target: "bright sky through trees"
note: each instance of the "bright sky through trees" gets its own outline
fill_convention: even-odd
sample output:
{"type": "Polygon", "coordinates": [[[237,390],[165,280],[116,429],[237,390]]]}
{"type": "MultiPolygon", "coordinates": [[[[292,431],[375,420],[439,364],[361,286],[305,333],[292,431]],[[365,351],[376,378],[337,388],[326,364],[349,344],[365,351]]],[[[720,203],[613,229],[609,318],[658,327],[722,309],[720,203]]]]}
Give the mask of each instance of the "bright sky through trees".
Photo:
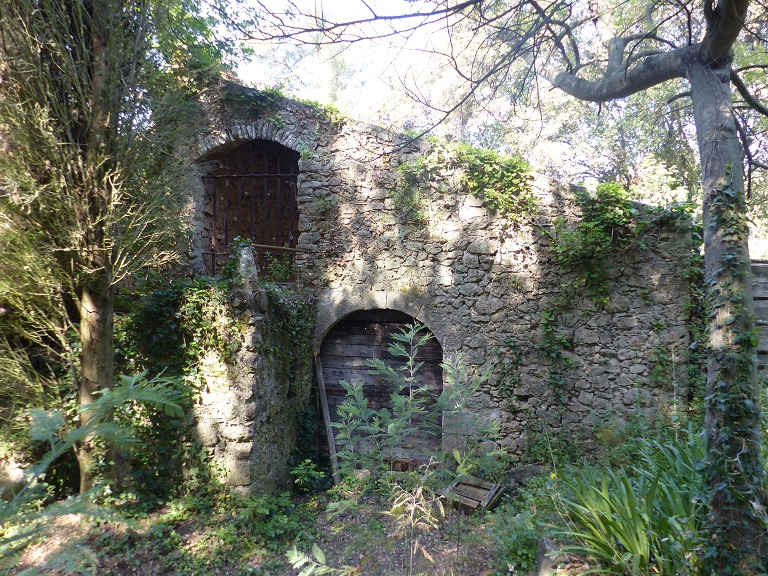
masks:
{"type": "MultiPolygon", "coordinates": [[[[342,112],[355,119],[400,130],[430,128],[444,120],[444,110],[449,110],[465,87],[442,54],[449,52],[449,37],[444,27],[432,25],[408,32],[346,45],[311,46],[291,44],[251,43],[256,57],[238,67],[237,73],[245,83],[260,88],[278,87],[289,96],[336,105],[342,112]]],[[[513,115],[510,101],[502,97],[485,103],[485,107],[467,106],[433,129],[435,134],[523,156],[537,169],[564,181],[581,181],[594,184],[603,179],[619,180],[613,174],[604,175],[605,167],[615,163],[614,154],[595,142],[591,123],[611,123],[620,115],[621,103],[612,104],[614,111],[610,114],[603,108],[573,99],[543,83],[544,89],[540,92],[543,108],[517,106],[513,115]]],[[[305,11],[322,12],[326,19],[340,21],[371,17],[360,0],[295,0],[292,4],[305,11]]],[[[686,190],[667,186],[662,194],[644,199],[658,204],[685,199],[686,190]]],[[[376,10],[388,15],[405,13],[414,8],[407,0],[390,0],[376,10]]],[[[651,159],[642,166],[654,181],[663,180],[665,169],[651,159]]],[[[381,21],[370,27],[370,36],[381,36],[393,31],[393,23],[381,21]]],[[[275,10],[288,5],[287,0],[278,0],[268,5],[275,10]]]]}

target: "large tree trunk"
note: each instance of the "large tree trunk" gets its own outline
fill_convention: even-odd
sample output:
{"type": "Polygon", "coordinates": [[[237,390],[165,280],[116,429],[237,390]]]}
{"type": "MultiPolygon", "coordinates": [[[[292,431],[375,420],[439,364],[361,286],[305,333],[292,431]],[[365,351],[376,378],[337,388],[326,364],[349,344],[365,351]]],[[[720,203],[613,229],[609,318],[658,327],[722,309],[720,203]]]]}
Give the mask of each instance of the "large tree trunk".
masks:
{"type": "MultiPolygon", "coordinates": [[[[115,94],[108,93],[116,86],[110,86],[110,63],[116,55],[109,53],[117,47],[110,44],[109,18],[113,7],[105,0],[93,0],[89,6],[89,21],[85,24],[91,43],[91,69],[92,81],[90,102],[92,123],[88,128],[84,150],[86,158],[85,165],[91,168],[90,181],[85,183],[86,195],[85,229],[87,250],[84,261],[88,276],[81,288],[80,305],[80,330],[82,371],[79,392],[79,403],[81,407],[96,401],[95,392],[112,387],[114,379],[114,347],[113,338],[114,316],[114,293],[109,236],[109,214],[112,207],[113,193],[110,171],[115,161],[113,154],[116,131],[115,107],[111,105],[115,94]]],[[[94,486],[94,458],[96,454],[93,438],[87,438],[78,448],[81,493],[94,486]]],[[[90,417],[87,411],[81,413],[81,426],[88,424],[90,417]]]]}
{"type": "Polygon", "coordinates": [[[705,282],[709,291],[709,337],[706,420],[708,462],[705,471],[705,480],[708,491],[715,549],[712,567],[717,574],[754,574],[761,556],[765,555],[765,497],[762,487],[762,469],[760,460],[759,397],[754,355],[757,342],[753,310],[750,264],[747,243],[748,235],[740,148],[730,94],[729,65],[715,70],[692,58],[687,71],[693,96],[694,112],[701,163],[704,200],[703,219],[705,254],[705,282]]]}
{"type": "MultiPolygon", "coordinates": [[[[113,337],[114,311],[113,303],[114,297],[111,275],[108,268],[100,272],[97,281],[83,288],[80,303],[80,338],[82,347],[81,358],[82,371],[79,392],[79,405],[83,406],[96,401],[96,391],[107,389],[112,386],[114,378],[114,360],[113,337]]],[[[94,486],[94,458],[98,454],[92,438],[87,438],[78,447],[77,453],[80,473],[80,493],[86,491],[94,486]]],[[[88,411],[81,413],[81,427],[91,421],[88,411]]]]}

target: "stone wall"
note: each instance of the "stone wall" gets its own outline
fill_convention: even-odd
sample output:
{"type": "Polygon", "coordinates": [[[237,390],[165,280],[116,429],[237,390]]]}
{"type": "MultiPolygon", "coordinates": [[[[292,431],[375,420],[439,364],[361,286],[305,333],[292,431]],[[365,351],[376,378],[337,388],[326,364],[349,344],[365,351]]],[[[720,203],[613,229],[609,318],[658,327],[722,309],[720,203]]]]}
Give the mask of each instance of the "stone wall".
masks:
{"type": "Polygon", "coordinates": [[[311,360],[308,350],[303,358],[295,357],[302,349],[284,328],[286,320],[276,301],[281,296],[272,294],[257,283],[253,255],[247,249],[241,254],[238,275],[232,291],[229,310],[222,312],[230,324],[237,327],[230,345],[233,350],[233,360],[224,363],[219,352],[209,351],[201,363],[203,378],[202,388],[194,408],[194,438],[210,450],[214,465],[222,475],[223,482],[244,495],[268,493],[288,487],[289,477],[288,456],[296,444],[297,418],[308,403],[311,383],[311,360]]]}
{"type": "MultiPolygon", "coordinates": [[[[596,423],[609,417],[623,420],[638,409],[649,416],[675,409],[675,400],[684,401],[688,393],[683,366],[688,348],[688,274],[690,233],[685,224],[663,223],[650,229],[644,249],[614,254],[607,305],[598,308],[588,295],[577,295],[574,305],[558,316],[554,328],[564,336],[564,350],[573,366],[564,366],[541,351],[543,313],[563,293],[563,284],[574,277],[552,262],[550,232],[557,217],[573,222],[581,216],[571,188],[539,177],[533,184],[538,206],[535,216],[519,224],[491,211],[462,187],[460,169],[450,161],[420,186],[427,218],[423,223],[411,222],[393,199],[398,177],[397,167],[426,153],[430,142],[414,143],[382,129],[347,121],[340,125],[312,106],[286,100],[267,113],[242,104],[251,92],[240,87],[228,86],[239,98],[219,98],[207,103],[206,126],[193,153],[197,158],[250,138],[273,140],[301,152],[298,199],[300,228],[297,283],[317,296],[316,348],[334,323],[356,310],[395,309],[409,314],[425,324],[437,337],[446,355],[459,354],[471,368],[494,373],[473,403],[478,414],[501,425],[504,446],[514,455],[524,449],[528,436],[546,427],[575,439],[591,439],[596,423]],[[678,370],[653,378],[655,353],[662,348],[671,353],[678,370]],[[553,371],[561,375],[563,384],[555,390],[551,383],[553,371]],[[504,393],[504,381],[513,383],[511,394],[504,393]]],[[[202,188],[196,191],[196,239],[192,254],[200,251],[202,188]]],[[[245,430],[231,442],[252,443],[245,430]]]]}

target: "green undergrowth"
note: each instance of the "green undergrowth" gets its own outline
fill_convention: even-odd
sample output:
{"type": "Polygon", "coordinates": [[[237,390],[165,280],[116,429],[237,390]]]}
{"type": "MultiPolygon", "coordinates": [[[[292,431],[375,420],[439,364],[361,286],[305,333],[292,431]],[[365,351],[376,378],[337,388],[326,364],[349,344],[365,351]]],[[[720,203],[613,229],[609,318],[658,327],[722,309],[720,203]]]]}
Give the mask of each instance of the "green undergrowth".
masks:
{"type": "Polygon", "coordinates": [[[315,523],[320,502],[316,499],[294,499],[287,493],[258,497],[240,497],[221,486],[207,485],[169,500],[161,511],[136,519],[129,527],[106,526],[92,536],[88,543],[99,559],[99,573],[106,575],[139,574],[151,573],[192,576],[214,574],[272,574],[285,573],[284,555],[291,546],[309,547],[320,538],[315,523]]]}

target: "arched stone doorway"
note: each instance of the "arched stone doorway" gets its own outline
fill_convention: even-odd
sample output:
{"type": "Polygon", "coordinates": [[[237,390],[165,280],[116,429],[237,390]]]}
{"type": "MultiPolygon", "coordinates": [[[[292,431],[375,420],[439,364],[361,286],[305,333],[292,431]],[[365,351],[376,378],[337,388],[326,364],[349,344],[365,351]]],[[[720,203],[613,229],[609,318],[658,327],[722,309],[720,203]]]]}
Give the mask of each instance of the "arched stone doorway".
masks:
{"type": "MultiPolygon", "coordinates": [[[[372,358],[379,358],[391,365],[404,365],[403,360],[392,355],[388,349],[393,334],[418,321],[409,315],[395,310],[376,309],[355,312],[342,319],[333,326],[322,341],[319,355],[331,421],[337,421],[337,407],[345,398],[346,391],[339,383],[343,380],[352,383],[363,382],[363,390],[371,409],[388,408],[392,386],[379,375],[370,374],[367,361],[372,358]]],[[[435,400],[443,390],[442,347],[436,338],[432,338],[420,348],[416,360],[423,363],[418,372],[421,384],[430,388],[435,400]]],[[[441,436],[432,434],[417,439],[415,452],[409,455],[417,460],[423,454],[440,448],[441,436]]]]}
{"type": "Polygon", "coordinates": [[[279,258],[283,256],[291,262],[299,235],[297,198],[298,152],[270,140],[247,140],[224,146],[206,155],[202,161],[209,171],[202,176],[205,192],[203,211],[204,218],[202,256],[206,272],[213,275],[227,259],[231,242],[236,238],[250,239],[257,249],[260,269],[265,270],[269,262],[266,254],[279,258]]]}

